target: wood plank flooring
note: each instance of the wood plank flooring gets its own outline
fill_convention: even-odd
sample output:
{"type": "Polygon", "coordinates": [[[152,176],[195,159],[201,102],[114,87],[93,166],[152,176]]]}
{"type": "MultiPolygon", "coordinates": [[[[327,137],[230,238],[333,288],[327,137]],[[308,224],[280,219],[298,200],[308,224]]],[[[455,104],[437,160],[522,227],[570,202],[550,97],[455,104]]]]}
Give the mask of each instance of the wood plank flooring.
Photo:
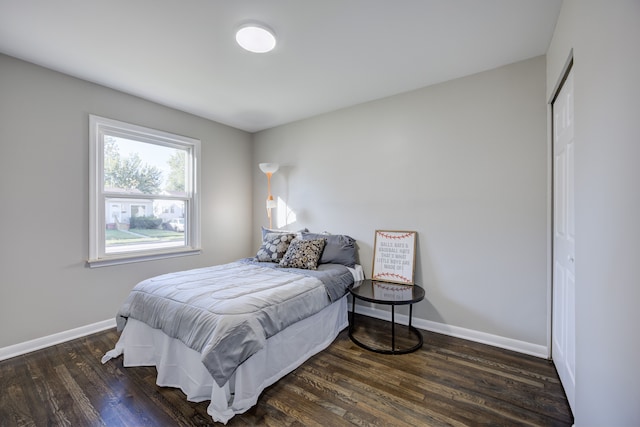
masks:
{"type": "MultiPolygon", "coordinates": [[[[228,421],[229,426],[472,426],[480,425],[529,426],[571,426],[573,418],[553,365],[548,361],[430,332],[423,331],[425,344],[419,351],[406,355],[383,355],[364,350],[350,341],[345,329],[328,349],[313,357],[297,369],[263,392],[256,406],[228,421]]],[[[215,424],[205,410],[209,402],[189,403],[181,390],[155,386],[156,370],[152,367],[123,368],[121,357],[102,365],[99,359],[113,347],[119,335],[114,330],[110,330],[0,362],[0,426],[203,426],[215,424]]],[[[356,333],[360,340],[372,344],[390,342],[389,323],[358,315],[356,333]]],[[[403,345],[403,337],[408,339],[407,328],[400,326],[396,337],[398,345],[403,345]]]]}

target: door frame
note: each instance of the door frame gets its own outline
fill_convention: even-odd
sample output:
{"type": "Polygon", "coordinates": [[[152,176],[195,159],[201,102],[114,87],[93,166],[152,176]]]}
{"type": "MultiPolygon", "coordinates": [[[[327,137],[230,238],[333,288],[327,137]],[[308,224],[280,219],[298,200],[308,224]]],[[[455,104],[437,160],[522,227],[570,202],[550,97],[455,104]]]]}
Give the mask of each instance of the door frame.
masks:
{"type": "Polygon", "coordinates": [[[553,125],[554,121],[553,112],[553,104],[558,96],[562,87],[574,65],[573,49],[571,49],[563,67],[557,79],[553,90],[547,104],[547,154],[547,258],[547,359],[552,361],[553,325],[553,276],[554,254],[554,195],[554,148],[553,125]]]}

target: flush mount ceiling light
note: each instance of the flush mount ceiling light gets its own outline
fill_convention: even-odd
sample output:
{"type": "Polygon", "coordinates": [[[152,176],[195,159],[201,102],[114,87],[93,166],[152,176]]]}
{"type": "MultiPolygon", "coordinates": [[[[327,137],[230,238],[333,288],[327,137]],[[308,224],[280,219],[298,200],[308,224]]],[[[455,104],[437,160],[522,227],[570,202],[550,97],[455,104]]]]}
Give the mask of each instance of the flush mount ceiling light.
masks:
{"type": "Polygon", "coordinates": [[[241,27],[236,34],[236,41],[241,47],[248,51],[256,53],[265,53],[273,50],[276,44],[276,40],[273,32],[262,25],[256,24],[249,24],[241,27]]]}

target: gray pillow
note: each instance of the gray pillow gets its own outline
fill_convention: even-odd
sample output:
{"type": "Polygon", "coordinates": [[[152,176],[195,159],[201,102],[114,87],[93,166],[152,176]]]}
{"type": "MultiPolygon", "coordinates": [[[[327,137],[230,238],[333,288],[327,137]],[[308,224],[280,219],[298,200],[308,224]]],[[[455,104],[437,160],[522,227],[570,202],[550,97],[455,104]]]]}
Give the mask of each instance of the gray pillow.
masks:
{"type": "Polygon", "coordinates": [[[263,226],[261,227],[262,235],[262,239],[264,240],[266,234],[269,233],[273,233],[292,234],[290,233],[298,234],[302,232],[306,232],[310,231],[306,228],[304,228],[296,232],[296,231],[283,230],[275,229],[270,229],[263,226]]]}
{"type": "Polygon", "coordinates": [[[295,238],[295,234],[279,233],[266,233],[266,234],[256,256],[256,260],[263,262],[274,262],[279,263],[287,251],[291,242],[295,238]]]}
{"type": "Polygon", "coordinates": [[[319,262],[321,264],[331,263],[344,265],[348,267],[354,267],[357,262],[357,252],[355,243],[356,241],[352,237],[345,235],[341,235],[321,234],[305,232],[300,233],[303,240],[325,239],[326,243],[319,262]]]}

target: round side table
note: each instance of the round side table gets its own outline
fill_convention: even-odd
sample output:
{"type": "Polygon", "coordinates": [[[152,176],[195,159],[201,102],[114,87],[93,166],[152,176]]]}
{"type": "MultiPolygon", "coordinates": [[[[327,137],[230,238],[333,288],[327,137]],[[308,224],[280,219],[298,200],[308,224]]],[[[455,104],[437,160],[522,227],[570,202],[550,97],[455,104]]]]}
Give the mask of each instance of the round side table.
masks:
{"type": "Polygon", "coordinates": [[[418,302],[424,299],[425,293],[423,288],[417,285],[403,285],[366,279],[361,281],[356,282],[349,287],[349,291],[352,296],[352,309],[350,319],[348,334],[350,338],[353,342],[361,347],[374,352],[385,354],[404,354],[416,351],[423,346],[423,338],[422,334],[419,330],[412,326],[412,312],[413,304],[418,302]],[[372,347],[361,342],[353,335],[355,316],[355,305],[356,299],[383,305],[390,305],[392,317],[391,322],[392,331],[391,340],[391,349],[389,350],[372,347]],[[417,339],[417,343],[413,346],[408,348],[396,349],[395,342],[395,305],[409,305],[409,322],[408,326],[409,330],[417,339]]]}

